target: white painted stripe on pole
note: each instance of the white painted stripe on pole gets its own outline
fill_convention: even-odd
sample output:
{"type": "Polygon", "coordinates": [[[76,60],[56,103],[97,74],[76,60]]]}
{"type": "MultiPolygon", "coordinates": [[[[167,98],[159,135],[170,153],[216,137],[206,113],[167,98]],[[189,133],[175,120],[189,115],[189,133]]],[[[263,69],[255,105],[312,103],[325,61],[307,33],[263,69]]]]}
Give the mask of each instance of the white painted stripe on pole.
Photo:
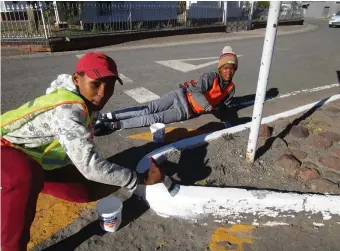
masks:
{"type": "Polygon", "coordinates": [[[130,79],[123,74],[120,73],[119,76],[122,80],[124,84],[125,83],[133,83],[134,81],[130,79]]]}
{"type": "Polygon", "coordinates": [[[144,103],[152,101],[160,98],[159,96],[150,91],[145,88],[141,87],[137,88],[136,88],[124,91],[124,93],[128,95],[138,102],[139,103],[144,103]]]}
{"type": "MultiPolygon", "coordinates": [[[[201,216],[210,214],[216,217],[228,217],[228,219],[241,219],[242,214],[253,214],[255,218],[268,217],[277,217],[277,219],[292,218],[294,213],[303,212],[305,216],[321,213],[324,220],[329,220],[334,215],[340,215],[340,196],[308,194],[284,193],[276,192],[265,190],[258,190],[231,188],[201,187],[185,186],[181,185],[178,194],[172,198],[163,184],[158,184],[151,186],[140,186],[135,192],[146,199],[151,208],[159,215],[165,217],[173,216],[188,219],[196,219],[201,216]]],[[[250,127],[251,123],[248,123],[219,131],[186,139],[164,146],[149,153],[142,158],[137,166],[137,172],[143,173],[150,168],[150,164],[149,157],[153,157],[159,163],[165,160],[164,155],[172,151],[190,149],[219,138],[226,134],[231,134],[242,131],[250,127]]],[[[263,124],[270,123],[281,118],[293,116],[336,100],[340,100],[340,93],[331,97],[281,113],[270,116],[262,119],[263,124]]]]}

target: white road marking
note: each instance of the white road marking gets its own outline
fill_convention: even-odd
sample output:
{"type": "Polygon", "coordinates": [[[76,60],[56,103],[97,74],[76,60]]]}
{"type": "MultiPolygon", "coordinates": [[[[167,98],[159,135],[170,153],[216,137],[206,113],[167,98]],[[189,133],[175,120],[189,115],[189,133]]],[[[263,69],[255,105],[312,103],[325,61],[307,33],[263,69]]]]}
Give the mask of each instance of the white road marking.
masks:
{"type": "Polygon", "coordinates": [[[152,101],[160,98],[159,96],[148,90],[142,87],[138,87],[140,88],[136,88],[124,91],[124,93],[131,97],[139,103],[144,103],[152,101]]]}
{"type": "Polygon", "coordinates": [[[332,88],[337,87],[339,87],[339,83],[334,83],[336,84],[326,85],[322,86],[313,88],[311,89],[306,89],[298,91],[296,91],[282,95],[281,95],[277,98],[283,98],[296,95],[302,92],[305,93],[314,92],[323,90],[332,88]]]}
{"type": "MultiPolygon", "coordinates": [[[[217,64],[218,62],[218,57],[205,57],[201,58],[197,58],[183,59],[174,60],[158,61],[154,61],[157,63],[176,70],[183,72],[187,72],[195,70],[206,67],[210,65],[217,64]],[[199,60],[208,60],[210,59],[214,59],[216,60],[205,63],[197,65],[192,64],[188,63],[187,62],[199,60]]],[[[237,55],[238,57],[242,57],[244,55],[237,55]]]]}
{"type": "Polygon", "coordinates": [[[119,76],[122,80],[124,83],[124,84],[127,83],[133,83],[134,81],[130,79],[123,74],[120,73],[119,76]]]}
{"type": "MultiPolygon", "coordinates": [[[[299,90],[300,91],[295,91],[285,94],[283,94],[277,97],[266,97],[266,102],[269,102],[284,98],[291,97],[289,96],[294,96],[301,93],[308,93],[315,92],[332,88],[339,87],[340,85],[339,83],[334,83],[336,84],[326,85],[309,89],[299,90]]],[[[254,104],[254,100],[250,101],[244,102],[237,104],[232,104],[231,107],[240,107],[254,104]]]]}

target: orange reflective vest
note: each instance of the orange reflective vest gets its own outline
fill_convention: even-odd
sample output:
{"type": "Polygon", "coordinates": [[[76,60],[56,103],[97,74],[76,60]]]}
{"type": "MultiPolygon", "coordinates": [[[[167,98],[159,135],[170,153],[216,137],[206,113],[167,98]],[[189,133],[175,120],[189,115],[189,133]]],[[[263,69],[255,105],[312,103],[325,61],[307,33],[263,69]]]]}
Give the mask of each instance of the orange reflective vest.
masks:
{"type": "MultiPolygon", "coordinates": [[[[219,84],[219,79],[217,76],[214,80],[212,88],[205,93],[204,95],[208,101],[210,105],[214,107],[224,100],[227,96],[231,94],[231,93],[234,89],[234,84],[232,81],[223,91],[221,88],[219,84]]],[[[186,92],[186,93],[189,104],[190,103],[192,110],[196,113],[201,113],[205,112],[204,107],[203,107],[196,102],[191,93],[190,91],[186,92]]],[[[184,86],[187,87],[191,84],[196,84],[195,80],[191,80],[190,83],[185,81],[184,86]]]]}

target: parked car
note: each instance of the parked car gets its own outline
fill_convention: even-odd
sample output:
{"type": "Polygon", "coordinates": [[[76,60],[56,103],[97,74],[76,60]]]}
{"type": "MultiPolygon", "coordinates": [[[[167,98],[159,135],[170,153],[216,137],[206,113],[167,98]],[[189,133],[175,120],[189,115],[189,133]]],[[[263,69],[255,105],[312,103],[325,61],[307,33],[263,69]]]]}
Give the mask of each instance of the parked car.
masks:
{"type": "Polygon", "coordinates": [[[329,27],[336,27],[338,26],[339,28],[340,24],[340,11],[338,12],[331,17],[329,21],[329,27]]]}

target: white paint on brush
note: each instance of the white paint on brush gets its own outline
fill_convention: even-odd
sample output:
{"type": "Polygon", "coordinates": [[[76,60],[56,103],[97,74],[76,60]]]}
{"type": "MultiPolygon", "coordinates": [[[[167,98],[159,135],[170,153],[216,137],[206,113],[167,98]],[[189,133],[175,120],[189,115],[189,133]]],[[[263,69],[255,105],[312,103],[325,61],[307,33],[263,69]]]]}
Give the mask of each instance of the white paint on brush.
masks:
{"type": "Polygon", "coordinates": [[[159,99],[160,97],[152,92],[143,87],[139,87],[137,88],[136,88],[124,91],[124,93],[131,97],[139,103],[143,103],[150,102],[154,100],[159,99]]]}

